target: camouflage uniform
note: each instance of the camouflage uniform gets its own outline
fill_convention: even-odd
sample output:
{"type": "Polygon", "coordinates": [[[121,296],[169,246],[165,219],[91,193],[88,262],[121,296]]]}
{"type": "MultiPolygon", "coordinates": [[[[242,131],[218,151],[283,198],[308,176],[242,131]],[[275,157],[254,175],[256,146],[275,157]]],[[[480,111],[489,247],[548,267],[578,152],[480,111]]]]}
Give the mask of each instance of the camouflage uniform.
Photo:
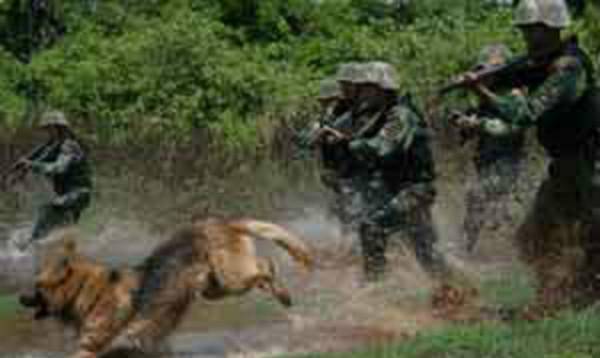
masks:
{"type": "MultiPolygon", "coordinates": [[[[493,100],[493,105],[502,120],[518,127],[537,126],[537,138],[551,158],[547,177],[537,192],[534,206],[517,233],[517,239],[521,254],[537,273],[540,284],[538,297],[551,306],[563,305],[573,298],[573,294],[582,293],[588,289],[598,290],[597,276],[600,271],[599,245],[595,241],[600,234],[600,134],[597,121],[600,117],[600,97],[595,85],[594,72],[588,57],[575,42],[571,41],[564,44],[559,51],[548,56],[543,66],[531,69],[518,78],[517,86],[527,89],[521,95],[499,96],[493,100]]],[[[540,22],[551,28],[562,28],[569,22],[565,7],[557,0],[523,0],[517,11],[517,26],[540,22]]]]}
{"type": "MultiPolygon", "coordinates": [[[[416,112],[408,95],[400,98],[395,96],[388,98],[382,98],[362,102],[351,112],[355,122],[361,125],[361,129],[347,145],[355,168],[353,176],[362,199],[360,227],[360,237],[364,260],[365,273],[369,279],[376,279],[385,271],[386,261],[385,255],[388,238],[391,234],[401,232],[410,237],[418,261],[429,272],[438,272],[443,266],[443,261],[434,249],[436,235],[433,227],[431,209],[435,196],[433,181],[435,177],[432,155],[429,144],[429,134],[422,119],[416,112]]],[[[386,86],[384,81],[369,80],[378,85],[383,89],[396,94],[397,88],[393,80],[386,86]]],[[[389,65],[375,62],[371,64],[376,70],[393,73],[389,65]]]]}
{"type": "MultiPolygon", "coordinates": [[[[77,222],[83,210],[89,206],[92,186],[90,167],[85,152],[76,139],[71,136],[61,140],[53,140],[46,144],[40,149],[35,157],[31,159],[31,168],[34,173],[43,175],[51,181],[56,195],[50,203],[45,204],[39,209],[32,233],[32,240],[38,240],[47,235],[50,231],[59,226],[71,224],[77,222]]],[[[48,115],[44,125],[67,125],[61,113],[54,113],[48,115]]]]}
{"type": "MultiPolygon", "coordinates": [[[[508,208],[501,202],[501,198],[512,192],[517,182],[523,156],[523,148],[525,140],[525,134],[523,130],[516,130],[510,127],[503,130],[498,130],[495,110],[483,102],[471,115],[475,115],[479,122],[478,140],[474,160],[477,177],[477,183],[469,189],[466,201],[467,211],[463,227],[467,237],[467,249],[471,251],[477,241],[481,229],[486,222],[500,221],[501,216],[508,214],[508,208]]],[[[480,54],[476,70],[503,64],[511,55],[509,50],[503,44],[497,44],[484,47],[480,54]]]]}
{"type": "Polygon", "coordinates": [[[308,128],[300,134],[299,143],[303,149],[313,149],[310,145],[316,145],[319,153],[321,168],[321,182],[333,193],[334,197],[329,208],[330,212],[340,220],[344,234],[356,231],[359,214],[359,206],[355,188],[355,180],[351,177],[354,170],[352,162],[348,160],[350,156],[347,147],[329,140],[326,133],[321,140],[313,142],[316,132],[326,125],[346,133],[350,128],[350,109],[352,105],[351,101],[343,97],[338,80],[351,80],[359,70],[359,65],[355,63],[349,63],[341,66],[334,79],[321,81],[319,100],[332,100],[328,107],[323,108],[319,119],[312,122],[308,128]]]}

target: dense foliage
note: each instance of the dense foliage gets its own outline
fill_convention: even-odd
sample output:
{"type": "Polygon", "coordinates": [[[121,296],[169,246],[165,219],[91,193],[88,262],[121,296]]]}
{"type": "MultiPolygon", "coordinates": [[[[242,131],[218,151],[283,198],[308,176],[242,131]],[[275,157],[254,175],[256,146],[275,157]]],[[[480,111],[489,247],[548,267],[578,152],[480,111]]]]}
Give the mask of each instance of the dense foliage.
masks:
{"type": "MultiPolygon", "coordinates": [[[[83,125],[93,128],[99,140],[112,140],[140,134],[139,128],[157,128],[184,137],[194,128],[210,127],[226,134],[235,140],[253,136],[256,118],[277,118],[299,112],[311,104],[306,99],[315,93],[320,79],[333,73],[338,64],[345,61],[378,59],[389,61],[397,67],[404,87],[421,95],[450,75],[468,67],[483,44],[502,41],[516,50],[521,46],[518,34],[511,27],[511,8],[478,0],[421,0],[417,1],[353,0],[147,0],[143,1],[109,0],[100,1],[44,0],[53,4],[51,20],[34,18],[22,4],[26,0],[2,0],[0,7],[0,120],[13,126],[21,124],[44,106],[62,108],[83,125]]],[[[581,35],[586,46],[597,53],[599,49],[600,22],[594,9],[590,9],[574,28],[581,35]]]]}

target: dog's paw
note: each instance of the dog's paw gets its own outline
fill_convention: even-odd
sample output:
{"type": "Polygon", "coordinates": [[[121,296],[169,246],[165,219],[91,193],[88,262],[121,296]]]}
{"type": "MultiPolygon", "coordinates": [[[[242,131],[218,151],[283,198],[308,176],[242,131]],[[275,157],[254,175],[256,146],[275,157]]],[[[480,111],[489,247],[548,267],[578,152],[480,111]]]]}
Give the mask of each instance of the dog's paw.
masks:
{"type": "Polygon", "coordinates": [[[277,297],[280,303],[287,308],[289,308],[293,306],[293,302],[291,297],[289,293],[285,292],[286,293],[279,293],[277,297]]]}

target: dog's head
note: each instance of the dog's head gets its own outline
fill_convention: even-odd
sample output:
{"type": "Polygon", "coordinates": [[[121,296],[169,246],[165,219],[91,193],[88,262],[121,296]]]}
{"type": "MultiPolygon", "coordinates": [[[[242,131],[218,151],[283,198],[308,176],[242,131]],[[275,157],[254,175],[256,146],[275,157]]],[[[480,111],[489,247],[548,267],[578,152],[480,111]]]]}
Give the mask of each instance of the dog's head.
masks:
{"type": "Polygon", "coordinates": [[[77,284],[76,279],[76,267],[75,262],[77,258],[76,245],[74,239],[67,239],[57,247],[51,250],[43,257],[41,268],[35,279],[34,288],[33,292],[20,295],[20,302],[23,306],[35,309],[35,319],[41,319],[56,314],[66,306],[76,293],[73,287],[77,284]]]}

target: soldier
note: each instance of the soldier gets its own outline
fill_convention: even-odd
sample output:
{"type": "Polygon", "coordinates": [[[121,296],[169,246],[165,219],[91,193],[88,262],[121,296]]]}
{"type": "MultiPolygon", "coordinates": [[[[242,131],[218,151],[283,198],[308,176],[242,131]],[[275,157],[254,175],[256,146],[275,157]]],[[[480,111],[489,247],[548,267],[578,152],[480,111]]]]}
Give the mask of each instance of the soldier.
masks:
{"type": "MultiPolygon", "coordinates": [[[[478,108],[468,112],[456,121],[459,125],[468,129],[470,133],[476,132],[478,141],[474,161],[477,174],[477,183],[467,192],[467,211],[463,226],[467,241],[467,250],[472,251],[477,241],[481,229],[485,222],[497,221],[508,212],[506,206],[501,203],[501,199],[515,188],[523,156],[523,148],[525,140],[524,131],[515,126],[505,126],[495,118],[496,114],[493,107],[482,96],[478,108]]],[[[509,49],[504,44],[496,44],[484,47],[479,56],[478,62],[474,68],[475,71],[485,70],[497,66],[505,64],[512,55],[509,49]]],[[[487,86],[494,88],[492,81],[488,81],[487,86]]]]}
{"type": "Polygon", "coordinates": [[[423,119],[415,109],[408,94],[400,98],[398,94],[399,88],[395,79],[395,72],[391,65],[381,62],[373,62],[366,65],[365,75],[353,81],[357,86],[357,103],[351,112],[352,120],[357,124],[351,136],[341,140],[347,147],[356,167],[354,176],[359,183],[363,201],[363,211],[359,231],[364,260],[364,271],[368,280],[378,280],[386,270],[386,259],[385,255],[388,238],[391,234],[401,231],[410,237],[417,260],[429,273],[440,273],[445,267],[445,263],[433,247],[437,237],[433,227],[431,208],[436,194],[433,183],[435,177],[433,161],[429,143],[430,138],[423,119]]]}
{"type": "Polygon", "coordinates": [[[55,196],[51,202],[45,204],[39,209],[30,239],[26,242],[18,243],[21,249],[26,249],[28,245],[44,237],[57,227],[77,223],[83,210],[89,206],[92,186],[90,168],[85,151],[69,127],[69,123],[62,112],[54,111],[44,114],[40,127],[48,133],[49,141],[37,150],[33,156],[22,160],[23,165],[35,173],[45,176],[52,184],[55,196]]]}
{"type": "Polygon", "coordinates": [[[499,119],[505,124],[521,127],[536,126],[538,141],[545,149],[551,160],[547,177],[537,192],[534,206],[516,234],[517,244],[522,257],[533,269],[539,280],[538,292],[539,306],[542,310],[558,308],[581,299],[593,298],[599,287],[600,262],[599,247],[595,241],[600,235],[598,224],[600,219],[600,134],[598,127],[600,98],[595,84],[594,71],[589,58],[574,40],[564,40],[560,32],[569,25],[569,15],[564,0],[522,0],[515,11],[515,24],[521,31],[526,43],[530,64],[521,74],[513,79],[515,90],[506,95],[495,94],[471,74],[472,89],[488,100],[495,110],[499,119]]]}
{"type": "Polygon", "coordinates": [[[300,135],[300,146],[306,148],[316,148],[320,154],[321,164],[321,179],[324,185],[333,192],[334,196],[330,210],[340,221],[342,225],[343,234],[349,234],[354,231],[356,225],[358,209],[356,203],[355,193],[352,175],[352,163],[348,160],[349,156],[347,148],[343,146],[339,146],[335,136],[349,130],[350,125],[348,113],[353,104],[356,90],[353,81],[361,69],[360,65],[356,63],[348,63],[340,66],[335,78],[322,81],[318,98],[321,109],[320,120],[312,122],[308,130],[300,135]]]}

